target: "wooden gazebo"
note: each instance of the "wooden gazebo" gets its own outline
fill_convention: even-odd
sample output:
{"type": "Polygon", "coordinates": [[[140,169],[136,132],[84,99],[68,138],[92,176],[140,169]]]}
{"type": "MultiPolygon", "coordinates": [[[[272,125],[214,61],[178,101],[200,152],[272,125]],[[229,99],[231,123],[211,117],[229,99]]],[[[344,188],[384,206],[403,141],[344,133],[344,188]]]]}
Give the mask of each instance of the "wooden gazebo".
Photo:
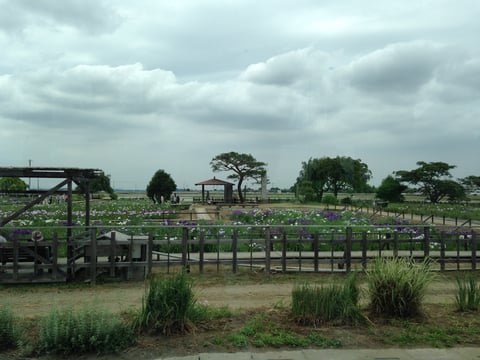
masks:
{"type": "Polygon", "coordinates": [[[217,179],[214,177],[211,179],[207,180],[194,184],[197,185],[201,185],[202,187],[202,203],[206,203],[205,194],[205,186],[223,186],[224,188],[224,202],[227,203],[233,203],[233,186],[234,184],[223,180],[217,179]]]}

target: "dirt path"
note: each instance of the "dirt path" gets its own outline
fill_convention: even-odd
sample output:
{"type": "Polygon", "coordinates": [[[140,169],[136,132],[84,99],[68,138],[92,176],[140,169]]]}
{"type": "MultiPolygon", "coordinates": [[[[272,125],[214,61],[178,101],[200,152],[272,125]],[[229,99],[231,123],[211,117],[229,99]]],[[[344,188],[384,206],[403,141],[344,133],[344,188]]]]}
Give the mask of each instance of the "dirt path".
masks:
{"type": "MultiPolygon", "coordinates": [[[[18,315],[27,318],[46,314],[54,307],[60,308],[70,306],[78,308],[85,306],[97,305],[109,311],[117,312],[127,310],[139,309],[145,290],[144,282],[126,282],[93,286],[25,287],[7,287],[0,289],[0,306],[9,306],[18,315]]],[[[210,284],[194,286],[194,291],[198,302],[218,307],[227,306],[233,309],[251,309],[282,304],[287,306],[290,302],[291,294],[294,285],[294,281],[269,283],[260,283],[217,285],[210,284]]],[[[426,303],[453,303],[456,290],[455,282],[451,279],[447,280],[440,278],[430,285],[425,299],[426,303]]],[[[365,283],[361,286],[365,289],[365,283]]]]}

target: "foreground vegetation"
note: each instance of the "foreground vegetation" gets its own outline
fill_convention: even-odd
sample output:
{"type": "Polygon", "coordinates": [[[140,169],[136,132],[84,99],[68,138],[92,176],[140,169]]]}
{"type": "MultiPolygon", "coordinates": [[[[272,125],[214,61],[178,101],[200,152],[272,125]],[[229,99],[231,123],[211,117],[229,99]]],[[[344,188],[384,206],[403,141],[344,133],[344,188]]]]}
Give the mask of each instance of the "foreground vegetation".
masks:
{"type": "MultiPolygon", "coordinates": [[[[427,266],[392,261],[378,265],[393,268],[384,282],[374,281],[376,273],[355,276],[313,277],[306,276],[301,280],[296,280],[291,295],[291,304],[272,303],[271,307],[252,310],[236,310],[225,307],[218,308],[197,302],[192,287],[192,281],[207,282],[219,282],[216,278],[196,278],[184,273],[152,278],[146,283],[143,304],[140,308],[113,314],[97,305],[80,308],[53,309],[46,315],[33,318],[17,318],[9,308],[0,308],[0,331],[3,355],[14,359],[27,356],[40,356],[44,354],[73,355],[85,353],[98,354],[121,352],[127,348],[132,359],[147,351],[154,357],[203,351],[229,351],[256,348],[260,349],[279,348],[312,348],[418,346],[448,347],[458,345],[474,345],[480,342],[480,319],[475,306],[462,306],[462,304],[477,304],[478,294],[478,277],[472,274],[449,277],[447,281],[458,282],[457,292],[448,304],[423,304],[424,286],[414,286],[407,290],[401,279],[408,279],[425,284],[425,278],[431,276],[427,266]],[[401,301],[408,311],[378,312],[378,294],[390,294],[395,308],[401,301]],[[414,271],[405,276],[408,268],[414,271]]],[[[252,274],[240,275],[228,279],[240,285],[244,282],[259,282],[252,274]]]]}

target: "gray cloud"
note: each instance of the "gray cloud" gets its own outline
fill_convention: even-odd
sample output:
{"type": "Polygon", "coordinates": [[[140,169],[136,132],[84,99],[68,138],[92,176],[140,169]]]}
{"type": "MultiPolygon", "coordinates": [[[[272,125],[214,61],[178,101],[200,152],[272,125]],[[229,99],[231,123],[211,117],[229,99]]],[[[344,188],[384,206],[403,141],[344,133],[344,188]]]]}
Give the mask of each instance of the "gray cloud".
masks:
{"type": "Polygon", "coordinates": [[[120,23],[121,19],[117,12],[103,0],[67,0],[63,1],[49,0],[38,0],[34,1],[22,0],[11,1],[5,0],[0,1],[0,29],[9,32],[23,32],[30,28],[45,27],[49,27],[59,32],[63,26],[74,28],[89,34],[96,34],[113,31],[120,23]]]}
{"type": "Polygon", "coordinates": [[[170,172],[178,184],[189,185],[212,176],[209,161],[219,153],[229,151],[247,152],[268,163],[272,183],[286,188],[294,182],[302,162],[311,157],[344,155],[363,159],[373,171],[375,184],[394,170],[414,168],[416,161],[451,161],[460,175],[478,174],[479,134],[480,49],[474,35],[480,31],[476,15],[479,11],[470,0],[462,0],[454,6],[430,1],[405,5],[375,1],[360,7],[353,1],[250,2],[232,0],[228,2],[131,2],[65,1],[0,1],[0,46],[7,50],[0,59],[0,142],[9,152],[0,152],[0,164],[6,166],[23,165],[31,158],[36,165],[101,167],[111,174],[116,187],[144,187],[158,167],[170,172]]]}

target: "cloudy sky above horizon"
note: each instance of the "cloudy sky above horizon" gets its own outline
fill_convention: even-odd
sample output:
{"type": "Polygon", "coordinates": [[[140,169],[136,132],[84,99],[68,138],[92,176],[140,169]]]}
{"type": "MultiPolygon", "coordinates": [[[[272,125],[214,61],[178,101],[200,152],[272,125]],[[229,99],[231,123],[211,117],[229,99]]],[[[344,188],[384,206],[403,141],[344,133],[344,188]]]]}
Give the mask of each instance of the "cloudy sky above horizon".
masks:
{"type": "Polygon", "coordinates": [[[480,174],[480,40],[480,3],[476,0],[369,1],[341,0],[328,1],[240,0],[113,1],[91,0],[0,0],[0,145],[0,166],[44,166],[99,168],[110,174],[115,188],[144,189],[156,170],[162,169],[170,174],[179,187],[195,188],[194,183],[214,177],[225,179],[229,173],[213,173],[209,162],[218,154],[231,151],[252,154],[257,160],[266,162],[271,185],[283,188],[293,185],[303,162],[311,158],[346,156],[362,160],[373,173],[372,184],[377,185],[393,171],[414,169],[417,161],[443,161],[458,167],[452,171],[455,178],[480,174]]]}

